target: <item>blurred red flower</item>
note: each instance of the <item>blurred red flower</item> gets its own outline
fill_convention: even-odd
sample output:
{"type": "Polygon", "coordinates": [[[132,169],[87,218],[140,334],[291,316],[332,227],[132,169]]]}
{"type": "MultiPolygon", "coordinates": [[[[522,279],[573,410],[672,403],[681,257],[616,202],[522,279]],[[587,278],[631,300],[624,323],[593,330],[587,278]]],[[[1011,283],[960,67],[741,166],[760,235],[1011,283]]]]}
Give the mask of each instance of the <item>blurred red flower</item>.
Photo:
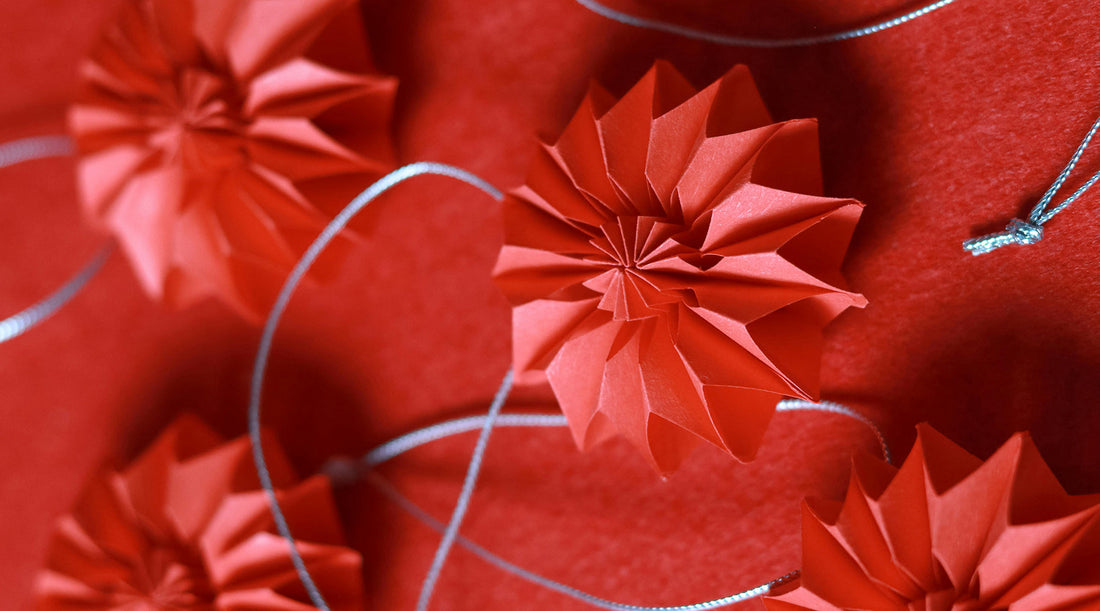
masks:
{"type": "MultiPolygon", "coordinates": [[[[276,533],[265,494],[259,487],[247,437],[225,442],[193,417],[183,417],[167,429],[137,460],[123,471],[107,473],[91,481],[71,514],[60,520],[48,554],[47,567],[36,582],[37,608],[45,611],[87,609],[247,609],[253,611],[313,608],[292,565],[286,540],[276,533]]],[[[358,611],[364,606],[360,554],[344,546],[342,531],[327,479],[319,476],[298,482],[273,439],[264,439],[269,465],[285,513],[308,569],[333,610],[358,611]]]]}
{"type": "Polygon", "coordinates": [[[116,21],[110,24],[81,68],[81,87],[68,119],[79,153],[79,187],[87,217],[117,237],[148,294],[173,306],[184,305],[212,295],[253,318],[267,308],[292,265],[335,211],[394,164],[389,126],[396,80],[377,74],[372,68],[355,0],[126,0],[116,21]]]}

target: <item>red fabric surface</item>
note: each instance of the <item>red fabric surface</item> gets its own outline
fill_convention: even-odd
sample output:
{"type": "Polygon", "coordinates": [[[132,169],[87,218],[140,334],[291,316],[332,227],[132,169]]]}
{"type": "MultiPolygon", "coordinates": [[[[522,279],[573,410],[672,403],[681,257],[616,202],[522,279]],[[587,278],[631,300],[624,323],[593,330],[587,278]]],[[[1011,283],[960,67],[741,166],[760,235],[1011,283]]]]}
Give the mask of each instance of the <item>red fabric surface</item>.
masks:
{"type": "MultiPolygon", "coordinates": [[[[400,161],[438,160],[463,166],[506,188],[522,182],[537,135],[553,138],[570,118],[592,77],[619,96],[658,58],[669,60],[700,88],[739,62],[748,65],[775,119],[819,118],[826,193],[866,203],[846,270],[851,287],[869,297],[869,308],[844,315],[827,333],[821,396],[851,404],[881,423],[900,454],[913,443],[915,422],[925,421],[982,458],[1017,430],[1030,429],[1044,458],[1073,494],[1100,490],[1100,248],[1100,191],[1094,190],[1052,221],[1042,242],[972,259],[960,242],[1025,212],[1057,174],[1100,109],[1100,6],[1088,0],[1030,2],[966,0],[894,30],[851,42],[789,50],[728,49],[617,25],[564,0],[536,2],[427,0],[369,2],[364,11],[378,68],[400,78],[394,127],[400,161]]],[[[608,598],[643,604],[695,602],[756,585],[798,567],[801,496],[839,496],[847,477],[848,453],[874,445],[858,425],[829,416],[782,414],[774,420],[756,462],[746,466],[704,447],[664,482],[622,441],[580,455],[565,430],[497,432],[463,533],[528,568],[608,598]]],[[[276,430],[300,472],[307,473],[330,454],[358,452],[416,426],[483,409],[509,362],[508,307],[488,277],[501,242],[499,206],[475,191],[438,177],[403,185],[365,212],[359,226],[365,238],[333,282],[300,290],[273,355],[265,420],[276,430]]],[[[214,302],[176,313],[149,302],[122,258],[116,258],[72,304],[42,327],[0,347],[0,541],[0,588],[9,607],[23,609],[55,519],[68,511],[86,477],[104,462],[120,465],[184,408],[196,411],[227,436],[243,432],[248,374],[258,332],[214,302]]],[[[5,0],[0,12],[0,140],[60,131],[79,59],[114,6],[102,0],[5,0]]],[[[77,213],[72,161],[54,159],[0,171],[0,312],[11,313],[44,295],[82,265],[101,242],[77,213]]],[[[369,600],[378,608],[411,608],[438,538],[363,485],[341,495],[350,539],[364,555],[369,600]]],[[[896,1],[793,0],[743,3],[658,0],[615,6],[729,33],[781,35],[840,28],[898,7],[896,1]]],[[[588,608],[499,572],[458,549],[443,572],[434,609],[588,608]]],[[[473,441],[469,436],[428,447],[385,467],[382,473],[438,517],[453,504],[473,441]]],[[[1081,160],[1090,173],[1100,167],[1100,146],[1081,160]]]]}

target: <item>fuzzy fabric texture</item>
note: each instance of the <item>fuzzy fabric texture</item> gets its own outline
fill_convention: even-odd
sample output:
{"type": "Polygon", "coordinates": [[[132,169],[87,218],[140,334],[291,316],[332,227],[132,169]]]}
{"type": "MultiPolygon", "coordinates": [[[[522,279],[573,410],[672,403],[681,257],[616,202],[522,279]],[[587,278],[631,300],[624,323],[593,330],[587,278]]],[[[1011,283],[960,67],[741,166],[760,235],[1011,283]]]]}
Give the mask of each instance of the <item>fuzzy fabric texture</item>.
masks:
{"type": "MultiPolygon", "coordinates": [[[[1094,190],[1047,224],[1043,242],[972,258],[960,244],[1026,213],[1061,169],[1100,109],[1100,6],[1091,0],[963,0],[922,19],[861,40],[785,51],[729,49],[614,24],[568,1],[369,0],[363,10],[378,70],[400,79],[394,127],[399,161],[434,160],[461,165],[506,189],[521,185],[537,140],[561,133],[594,78],[619,97],[660,58],[669,61],[697,87],[705,87],[738,63],[749,67],[774,119],[818,118],[826,195],[857,198],[866,205],[845,269],[850,289],[866,294],[871,306],[845,314],[826,332],[821,397],[848,403],[882,424],[900,457],[914,441],[914,423],[925,421],[982,459],[1024,428],[1070,493],[1094,492],[1100,484],[1100,248],[1100,191],[1094,190]]],[[[603,596],[640,604],[697,602],[766,582],[800,565],[799,503],[804,496],[838,497],[846,486],[850,452],[875,446],[861,426],[826,415],[782,414],[774,418],[755,462],[742,466],[716,450],[701,447],[665,482],[623,441],[579,453],[566,430],[496,432],[463,533],[526,567],[603,596]]],[[[390,192],[362,214],[362,239],[332,283],[298,292],[276,344],[264,414],[300,473],[311,473],[330,454],[362,452],[391,436],[446,417],[484,410],[511,359],[509,306],[489,277],[502,242],[500,207],[478,192],[440,178],[423,178],[390,192]]],[[[125,261],[116,257],[86,291],[47,324],[0,348],[0,512],[0,587],[12,609],[25,606],[56,518],[68,511],[91,469],[106,459],[130,459],[180,410],[195,410],[226,437],[241,433],[257,331],[214,302],[176,313],[148,301],[125,261]]],[[[116,7],[110,0],[5,0],[0,6],[0,140],[62,131],[80,60],[116,7]]],[[[0,171],[0,312],[12,313],[48,293],[95,252],[102,239],[80,219],[73,162],[53,159],[0,171]]],[[[615,7],[717,31],[768,36],[833,31],[913,6],[896,0],[784,0],[780,1],[616,0],[615,7]]],[[[369,603],[379,608],[411,608],[438,538],[364,485],[339,495],[351,543],[364,554],[369,603]]],[[[439,609],[586,609],[583,605],[521,582],[456,549],[443,573],[435,599],[439,609]]],[[[473,442],[472,436],[437,444],[387,465],[382,473],[439,518],[450,512],[473,442]]],[[[547,394],[536,388],[517,393],[515,404],[546,407],[547,394]]],[[[1083,157],[1082,168],[1100,169],[1100,146],[1083,157]]]]}

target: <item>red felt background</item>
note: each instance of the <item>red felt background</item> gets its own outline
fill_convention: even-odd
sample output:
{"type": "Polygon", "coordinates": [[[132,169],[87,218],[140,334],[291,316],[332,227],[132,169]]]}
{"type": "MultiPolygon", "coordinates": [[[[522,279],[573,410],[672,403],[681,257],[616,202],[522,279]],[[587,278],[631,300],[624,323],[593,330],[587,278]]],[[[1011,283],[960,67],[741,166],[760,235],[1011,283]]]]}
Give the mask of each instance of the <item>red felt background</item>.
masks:
{"type": "MultiPolygon", "coordinates": [[[[658,58],[668,59],[701,87],[737,63],[748,63],[775,118],[819,117],[827,194],[857,197],[867,204],[847,268],[851,284],[872,300],[868,310],[848,313],[830,329],[823,371],[824,397],[851,404],[881,423],[899,452],[912,444],[915,423],[926,420],[976,454],[986,456],[1014,431],[1027,429],[1071,492],[1100,491],[1100,190],[1092,191],[1050,223],[1044,241],[974,259],[961,251],[960,242],[1025,212],[1053,179],[1100,110],[1100,5],[1090,0],[964,0],[910,24],[860,40],[792,50],[729,49],[614,24],[565,0],[414,0],[368,1],[364,11],[378,65],[401,78],[395,127],[401,161],[438,160],[463,166],[506,188],[521,183],[536,134],[553,137],[572,113],[592,77],[620,95],[658,58]]],[[[827,415],[777,415],[757,462],[743,467],[706,448],[667,481],[661,481],[621,442],[581,456],[564,430],[496,432],[464,533],[523,566],[596,594],[638,604],[689,603],[731,593],[785,573],[798,565],[798,501],[804,495],[839,495],[850,451],[874,449],[873,439],[857,425],[827,415]]],[[[508,309],[488,278],[500,241],[498,205],[474,190],[434,177],[398,188],[363,214],[364,241],[333,283],[300,291],[280,335],[270,374],[266,416],[303,472],[315,469],[329,454],[361,452],[395,433],[484,407],[509,363],[508,309]]],[[[45,326],[0,347],[0,584],[5,608],[24,608],[52,526],[94,467],[131,458],[179,410],[195,410],[225,434],[243,433],[248,374],[258,332],[215,303],[176,313],[147,302],[123,259],[116,256],[90,287],[45,326]]],[[[78,60],[115,3],[103,0],[4,0],[0,13],[0,140],[60,131],[78,60]]],[[[76,207],[71,160],[52,160],[0,170],[0,315],[8,315],[42,296],[82,265],[104,240],[83,226],[76,207]]],[[[728,33],[774,36],[833,30],[906,8],[894,0],[617,1],[614,6],[728,33]]],[[[411,608],[437,538],[364,485],[340,495],[352,542],[365,554],[370,602],[377,608],[411,608]]],[[[436,609],[579,609],[587,607],[500,573],[462,550],[455,550],[438,588],[436,609]]],[[[439,518],[448,514],[474,440],[468,435],[417,451],[381,471],[439,518]]],[[[1081,161],[1088,174],[1100,168],[1099,145],[1081,161]]]]}

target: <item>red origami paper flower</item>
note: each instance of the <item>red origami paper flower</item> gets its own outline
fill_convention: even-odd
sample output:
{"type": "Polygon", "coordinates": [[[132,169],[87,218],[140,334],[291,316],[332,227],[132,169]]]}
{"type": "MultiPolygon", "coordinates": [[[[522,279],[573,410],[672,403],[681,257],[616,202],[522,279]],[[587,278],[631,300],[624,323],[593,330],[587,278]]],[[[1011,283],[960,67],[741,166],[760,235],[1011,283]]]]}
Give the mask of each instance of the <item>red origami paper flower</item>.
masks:
{"type": "Polygon", "coordinates": [[[746,68],[738,67],[698,94],[672,67],[660,62],[618,102],[595,85],[555,145],[541,148],[524,186],[510,195],[504,203],[505,239],[494,278],[513,305],[514,365],[518,372],[544,371],[582,449],[614,435],[626,436],[660,471],[672,470],[700,439],[711,443],[745,461],[753,458],[779,397],[817,398],[822,328],[848,307],[865,305],[863,297],[841,289],[840,265],[862,206],[854,200],[823,198],[815,120],[772,123],[746,68]]]}
{"type": "Polygon", "coordinates": [[[770,611],[857,609],[929,611],[975,611],[987,609],[1084,611],[1100,609],[1100,496],[1067,496],[1027,435],[1017,434],[984,463],[926,426],[921,426],[915,447],[899,470],[868,457],[856,460],[846,499],[840,502],[814,502],[803,509],[803,568],[799,588],[764,601],[770,611]]]}
{"type": "Polygon", "coordinates": [[[396,80],[373,73],[355,0],[126,0],[117,21],[110,25],[81,69],[81,88],[70,114],[70,128],[80,154],[77,177],[86,215],[117,237],[149,295],[180,307],[207,296],[216,296],[244,313],[254,315],[267,307],[293,264],[335,211],[392,165],[392,146],[388,131],[396,80]]]}
{"type": "MultiPolygon", "coordinates": [[[[110,473],[91,482],[72,514],[61,519],[48,555],[47,567],[36,583],[39,610],[113,609],[142,610],[169,609],[224,609],[286,611],[312,608],[291,562],[287,543],[275,530],[264,491],[259,489],[247,437],[225,443],[193,417],[178,420],[124,472],[110,473]]],[[[327,480],[320,476],[298,483],[276,445],[270,440],[265,441],[274,482],[305,563],[332,608],[350,611],[364,608],[360,554],[344,546],[341,528],[327,480]]]]}

